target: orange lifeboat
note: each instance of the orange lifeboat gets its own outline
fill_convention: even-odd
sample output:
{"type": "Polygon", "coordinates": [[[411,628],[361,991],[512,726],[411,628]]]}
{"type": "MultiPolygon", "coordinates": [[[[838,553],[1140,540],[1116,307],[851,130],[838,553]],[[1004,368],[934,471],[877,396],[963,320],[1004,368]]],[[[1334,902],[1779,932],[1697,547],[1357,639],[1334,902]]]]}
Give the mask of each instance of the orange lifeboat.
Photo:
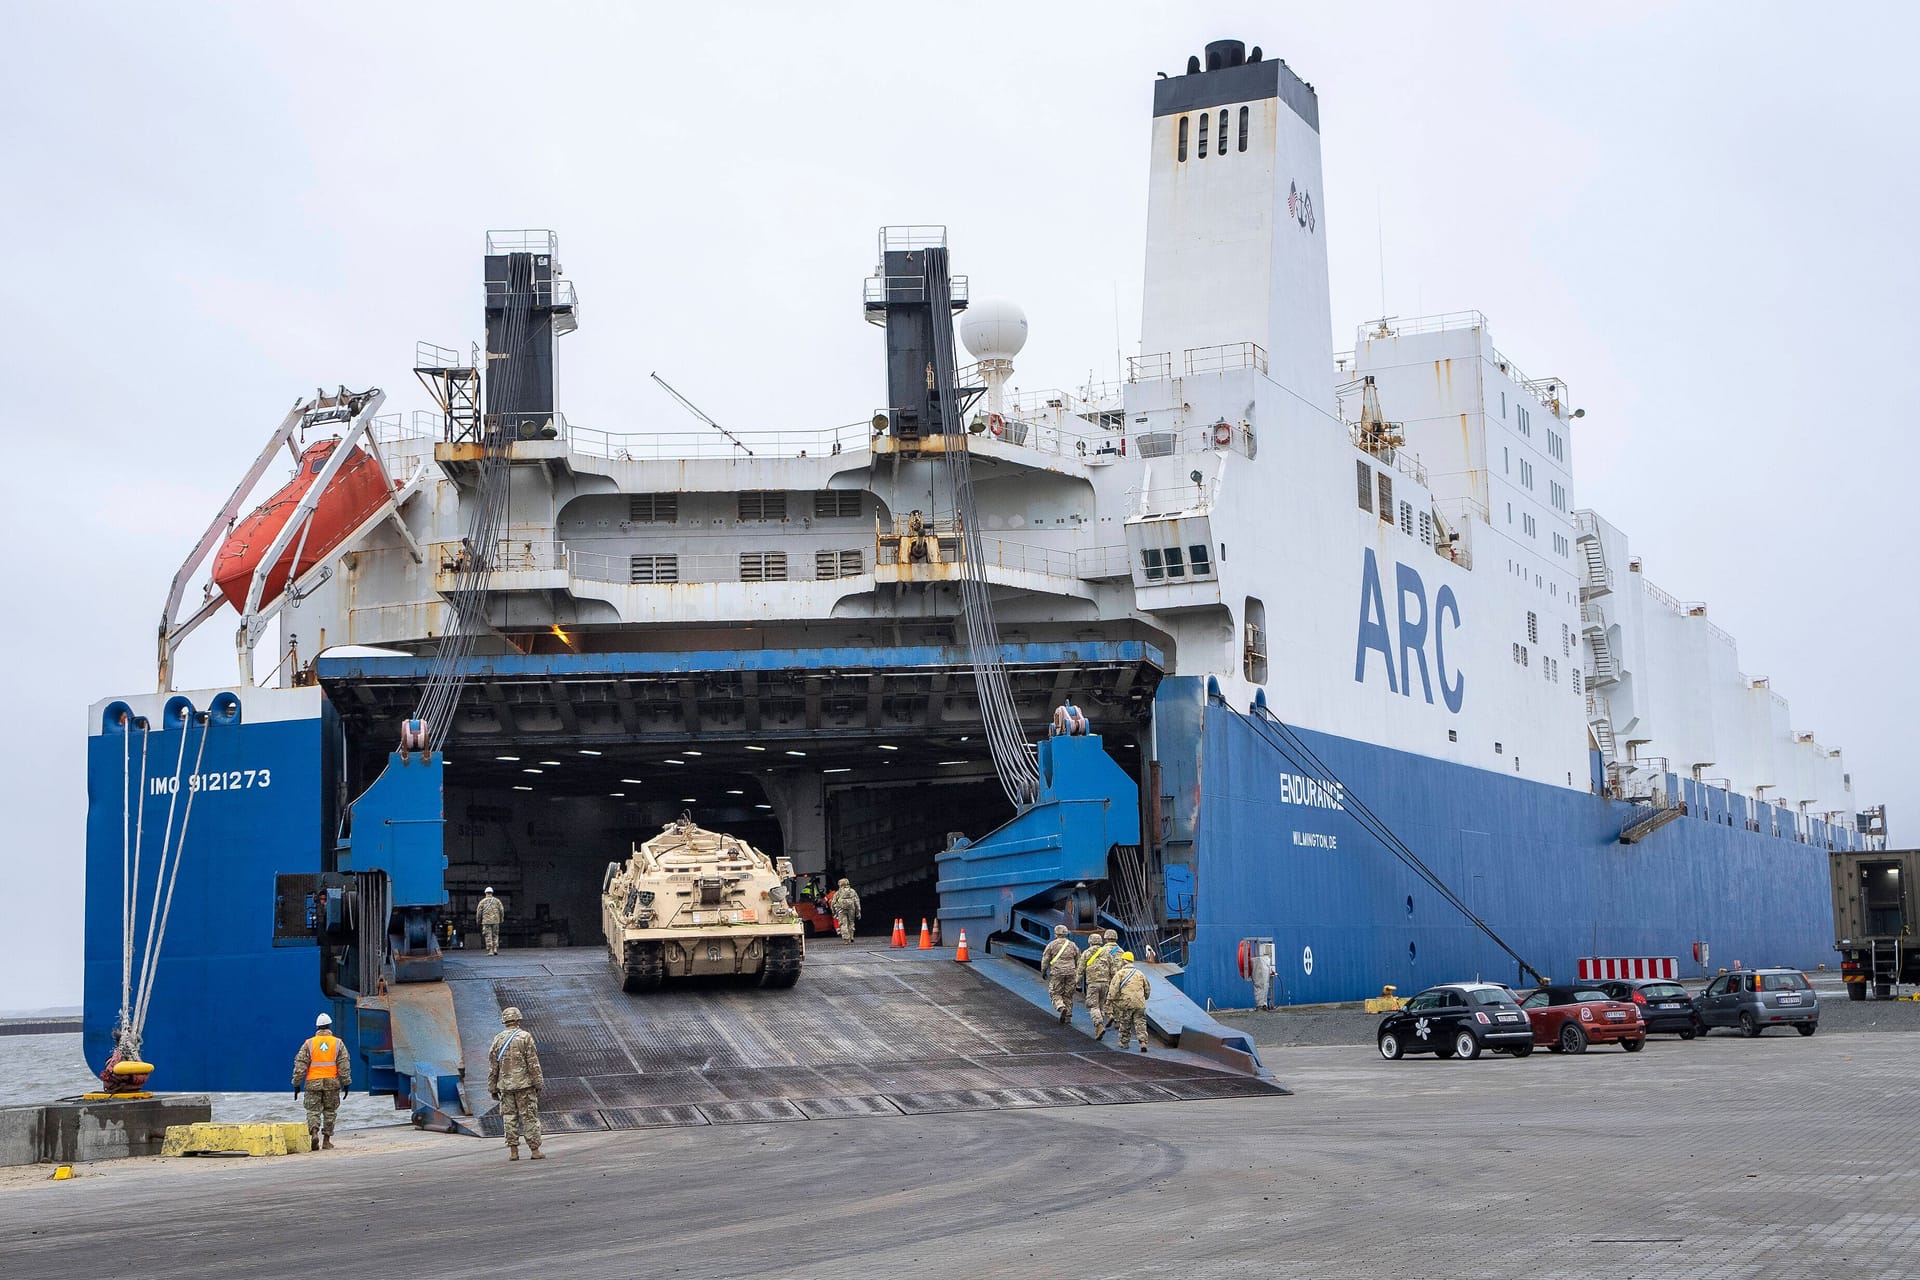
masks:
{"type": "MultiPolygon", "coordinates": [[[[304,539],[296,532],[265,580],[260,600],[262,606],[281,596],[289,583],[321,562],[391,497],[395,487],[376,458],[357,445],[319,499],[304,539]],[[293,564],[297,550],[300,564],[293,564]]],[[[258,565],[323,470],[340,441],[329,439],[314,443],[301,453],[296,476],[234,527],[215,556],[212,576],[217,587],[235,610],[244,610],[248,589],[258,565]]]]}

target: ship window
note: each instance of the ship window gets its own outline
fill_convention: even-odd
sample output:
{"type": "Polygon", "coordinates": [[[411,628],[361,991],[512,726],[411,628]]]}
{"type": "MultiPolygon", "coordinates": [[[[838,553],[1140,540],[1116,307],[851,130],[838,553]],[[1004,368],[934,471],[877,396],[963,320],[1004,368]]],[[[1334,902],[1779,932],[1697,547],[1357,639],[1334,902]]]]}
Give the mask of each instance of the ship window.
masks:
{"type": "Polygon", "coordinates": [[[1369,512],[1373,511],[1372,484],[1372,470],[1365,461],[1356,459],[1357,496],[1359,508],[1369,512]]]}
{"type": "Polygon", "coordinates": [[[1421,511],[1418,518],[1419,524],[1420,538],[1423,545],[1430,547],[1434,545],[1434,529],[1432,516],[1428,511],[1421,511]]]}
{"type": "Polygon", "coordinates": [[[1244,672],[1246,680],[1262,685],[1268,678],[1267,641],[1263,601],[1249,596],[1246,600],[1244,624],[1244,672]]]}
{"type": "Polygon", "coordinates": [[[1217,153],[1224,156],[1227,152],[1228,125],[1229,115],[1227,110],[1223,109],[1219,112],[1217,135],[1217,153]]]}
{"type": "Polygon", "coordinates": [[[630,584],[648,584],[673,583],[678,581],[677,566],[677,556],[672,554],[640,554],[630,556],[630,584]]]}
{"type": "Polygon", "coordinates": [[[1526,629],[1529,643],[1538,643],[1538,624],[1537,613],[1529,610],[1526,614],[1526,629]]]}
{"type": "Polygon", "coordinates": [[[1211,572],[1210,562],[1211,558],[1209,548],[1203,544],[1194,544],[1187,547],[1188,559],[1194,576],[1205,576],[1211,572]]]}
{"type": "Polygon", "coordinates": [[[1582,676],[1582,672],[1577,668],[1572,671],[1572,683],[1573,691],[1577,694],[1581,693],[1582,676]]]}
{"type": "Polygon", "coordinates": [[[1202,112],[1199,117],[1198,129],[1197,152],[1197,158],[1206,158],[1208,154],[1208,141],[1209,113],[1202,112]]]}
{"type": "Polygon", "coordinates": [[[1248,149],[1249,127],[1249,108],[1243,105],[1239,108],[1238,117],[1238,151],[1244,152],[1248,149]]]}
{"type": "Polygon", "coordinates": [[[1183,115],[1178,123],[1177,161],[1182,162],[1187,160],[1189,126],[1189,118],[1183,115]]]}
{"type": "Polygon", "coordinates": [[[677,519],[678,493],[645,493],[629,495],[629,522],[634,524],[655,523],[674,523],[677,519]]]}
{"type": "Polygon", "coordinates": [[[1180,578],[1186,576],[1186,568],[1183,562],[1183,554],[1181,549],[1177,547],[1169,547],[1164,550],[1164,560],[1166,573],[1169,578],[1180,578]]]}
{"type": "Polygon", "coordinates": [[[863,558],[860,549],[836,551],[820,551],[816,553],[816,579],[827,580],[856,576],[863,572],[863,558]]]}
{"type": "Polygon", "coordinates": [[[743,552],[739,556],[740,580],[744,582],[767,582],[787,580],[787,558],[785,552],[743,552]]]}
{"type": "Polygon", "coordinates": [[[1570,643],[1571,635],[1569,625],[1563,622],[1561,625],[1563,656],[1570,656],[1571,647],[1570,643]]]}
{"type": "Polygon", "coordinates": [[[1503,743],[1496,741],[1494,744],[1494,749],[1496,754],[1503,754],[1503,743]]]}
{"type": "Polygon", "coordinates": [[[746,491],[738,495],[738,519],[744,522],[779,522],[787,519],[787,494],[782,491],[746,491]]]}
{"type": "Polygon", "coordinates": [[[816,518],[829,519],[858,518],[861,510],[861,495],[859,491],[821,491],[814,494],[814,514],[816,518]]]}
{"type": "Polygon", "coordinates": [[[1526,646],[1515,641],[1512,645],[1512,656],[1515,663],[1525,668],[1528,664],[1528,651],[1526,646]]]}
{"type": "Polygon", "coordinates": [[[321,457],[314,460],[310,465],[308,469],[311,474],[317,475],[321,473],[327,461],[327,457],[321,457]]]}
{"type": "Polygon", "coordinates": [[[1391,523],[1394,517],[1393,488],[1391,476],[1381,472],[1376,479],[1379,498],[1378,514],[1381,520],[1391,523]]]}
{"type": "Polygon", "coordinates": [[[1150,581],[1157,581],[1162,579],[1164,575],[1161,550],[1154,548],[1143,548],[1142,553],[1142,560],[1145,576],[1150,581]]]}
{"type": "Polygon", "coordinates": [[[1399,523],[1401,531],[1410,538],[1413,534],[1413,510],[1410,503],[1404,500],[1399,503],[1399,523]]]}
{"type": "Polygon", "coordinates": [[[1448,729],[1448,738],[1449,742],[1458,742],[1457,731],[1458,730],[1448,729]]]}

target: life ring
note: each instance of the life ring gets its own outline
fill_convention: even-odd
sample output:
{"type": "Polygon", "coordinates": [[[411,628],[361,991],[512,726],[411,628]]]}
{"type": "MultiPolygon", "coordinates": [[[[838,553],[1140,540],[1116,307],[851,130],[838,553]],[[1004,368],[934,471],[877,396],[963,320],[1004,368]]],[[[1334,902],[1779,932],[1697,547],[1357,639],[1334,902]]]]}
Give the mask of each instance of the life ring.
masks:
{"type": "Polygon", "coordinates": [[[990,432],[995,436],[1000,436],[1004,434],[1004,419],[999,413],[989,414],[988,423],[990,432]]]}
{"type": "Polygon", "coordinates": [[[1237,965],[1240,976],[1244,979],[1251,979],[1250,941],[1246,938],[1239,941],[1237,965]]]}
{"type": "Polygon", "coordinates": [[[1213,441],[1215,445],[1224,446],[1231,444],[1233,431],[1231,425],[1222,419],[1213,426],[1213,441]]]}

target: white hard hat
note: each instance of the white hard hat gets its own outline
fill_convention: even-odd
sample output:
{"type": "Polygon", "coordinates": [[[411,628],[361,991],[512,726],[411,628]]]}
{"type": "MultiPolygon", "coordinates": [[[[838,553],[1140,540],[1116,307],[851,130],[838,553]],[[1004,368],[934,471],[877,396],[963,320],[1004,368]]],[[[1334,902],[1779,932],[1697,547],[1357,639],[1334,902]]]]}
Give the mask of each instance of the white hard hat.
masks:
{"type": "Polygon", "coordinates": [[[490,886],[489,886],[484,889],[485,894],[490,895],[494,893],[494,889],[490,886]]]}
{"type": "Polygon", "coordinates": [[[316,1027],[330,1027],[332,1024],[332,1020],[329,1014],[323,1012],[319,1014],[316,1020],[316,1027]]]}

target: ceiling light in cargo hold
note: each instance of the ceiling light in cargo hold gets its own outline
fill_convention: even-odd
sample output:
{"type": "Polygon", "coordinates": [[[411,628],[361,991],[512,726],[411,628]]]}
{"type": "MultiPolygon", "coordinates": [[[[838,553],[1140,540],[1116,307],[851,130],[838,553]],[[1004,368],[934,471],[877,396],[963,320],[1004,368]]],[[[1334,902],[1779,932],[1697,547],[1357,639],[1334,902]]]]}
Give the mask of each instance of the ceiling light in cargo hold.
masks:
{"type": "Polygon", "coordinates": [[[496,757],[496,761],[509,762],[518,762],[521,758],[517,756],[502,755],[496,757]]]}
{"type": "Polygon", "coordinates": [[[694,797],[683,797],[680,802],[690,804],[698,803],[698,798],[694,797]]]}
{"type": "Polygon", "coordinates": [[[792,757],[803,757],[807,754],[803,751],[797,750],[787,750],[785,754],[792,757]]]}
{"type": "Polygon", "coordinates": [[[851,767],[836,767],[823,769],[822,772],[828,774],[846,773],[851,771],[851,767]]]}
{"type": "Polygon", "coordinates": [[[580,749],[578,754],[585,756],[597,757],[602,754],[599,750],[580,749]]]}
{"type": "Polygon", "coordinates": [[[556,767],[560,766],[561,762],[557,760],[544,760],[537,762],[544,766],[549,766],[556,767]]]}
{"type": "Polygon", "coordinates": [[[534,789],[530,786],[521,785],[517,785],[512,788],[517,791],[531,792],[534,789]]]}
{"type": "Polygon", "coordinates": [[[544,774],[544,769],[528,767],[523,769],[523,773],[537,775],[544,774]]]}
{"type": "Polygon", "coordinates": [[[762,803],[754,806],[756,810],[769,810],[773,807],[771,805],[762,803]]]}
{"type": "Polygon", "coordinates": [[[696,750],[683,750],[683,755],[693,757],[700,757],[704,753],[696,750]]]}
{"type": "Polygon", "coordinates": [[[753,745],[749,744],[744,747],[745,750],[757,752],[763,752],[768,749],[763,746],[753,745]]]}
{"type": "Polygon", "coordinates": [[[888,744],[877,744],[877,749],[885,751],[896,751],[899,749],[896,745],[888,744]]]}
{"type": "Polygon", "coordinates": [[[941,766],[954,766],[966,764],[970,762],[963,760],[948,760],[937,762],[941,766]]]}
{"type": "Polygon", "coordinates": [[[613,798],[624,798],[626,794],[625,792],[612,792],[607,794],[613,798]]]}
{"type": "Polygon", "coordinates": [[[627,784],[640,785],[643,780],[635,778],[621,778],[620,781],[627,784]]]}
{"type": "Polygon", "coordinates": [[[675,758],[665,758],[662,763],[677,765],[684,765],[686,761],[675,758]]]}
{"type": "Polygon", "coordinates": [[[734,796],[740,796],[744,795],[744,790],[728,790],[726,794],[734,796]]]}

